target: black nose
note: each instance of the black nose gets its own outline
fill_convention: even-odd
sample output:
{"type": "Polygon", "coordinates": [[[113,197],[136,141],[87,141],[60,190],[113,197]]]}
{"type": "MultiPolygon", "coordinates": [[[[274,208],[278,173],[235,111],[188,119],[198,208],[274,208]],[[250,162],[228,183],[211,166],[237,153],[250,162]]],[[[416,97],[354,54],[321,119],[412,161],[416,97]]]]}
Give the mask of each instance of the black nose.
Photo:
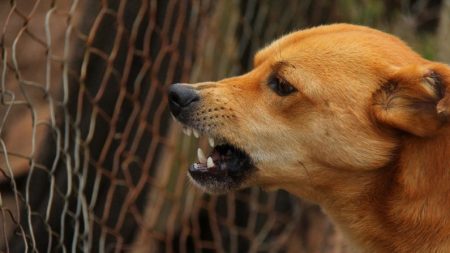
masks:
{"type": "Polygon", "coordinates": [[[186,85],[177,83],[178,84],[173,84],[169,89],[168,100],[169,98],[169,107],[171,111],[174,116],[178,116],[181,112],[182,110],[187,108],[191,106],[194,102],[199,101],[200,98],[196,91],[190,87],[186,85]]]}

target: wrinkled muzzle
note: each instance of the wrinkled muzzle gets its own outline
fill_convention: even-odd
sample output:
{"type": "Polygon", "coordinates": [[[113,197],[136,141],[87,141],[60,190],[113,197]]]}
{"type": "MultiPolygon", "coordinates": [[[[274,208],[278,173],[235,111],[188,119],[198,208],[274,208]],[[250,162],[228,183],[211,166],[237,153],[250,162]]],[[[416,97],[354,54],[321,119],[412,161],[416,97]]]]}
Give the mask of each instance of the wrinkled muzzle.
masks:
{"type": "Polygon", "coordinates": [[[174,84],[170,87],[168,96],[169,102],[169,108],[175,119],[183,125],[183,132],[187,135],[198,138],[203,135],[207,136],[211,149],[207,154],[200,148],[197,151],[198,162],[193,163],[188,169],[189,176],[196,185],[206,191],[214,193],[222,193],[243,187],[249,176],[254,169],[253,163],[250,157],[243,149],[238,147],[225,137],[220,135],[220,127],[225,127],[233,123],[234,117],[224,117],[217,108],[221,108],[221,104],[209,104],[205,102],[200,91],[187,84],[174,84]]]}

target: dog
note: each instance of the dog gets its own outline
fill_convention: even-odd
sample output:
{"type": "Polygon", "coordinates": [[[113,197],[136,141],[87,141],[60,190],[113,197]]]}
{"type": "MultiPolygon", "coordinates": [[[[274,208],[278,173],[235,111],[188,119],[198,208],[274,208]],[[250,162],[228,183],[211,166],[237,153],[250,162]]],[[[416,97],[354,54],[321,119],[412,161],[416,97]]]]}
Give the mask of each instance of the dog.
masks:
{"type": "Polygon", "coordinates": [[[203,135],[208,137],[213,150],[207,155],[199,148],[197,162],[190,166],[188,173],[193,183],[209,193],[222,193],[254,185],[269,189],[281,189],[319,204],[344,234],[355,252],[450,252],[450,66],[424,59],[396,37],[368,27],[345,24],[332,24],[289,33],[255,54],[253,69],[248,73],[219,81],[193,84],[173,84],[168,91],[169,107],[176,120],[182,123],[186,134],[203,135]]]}

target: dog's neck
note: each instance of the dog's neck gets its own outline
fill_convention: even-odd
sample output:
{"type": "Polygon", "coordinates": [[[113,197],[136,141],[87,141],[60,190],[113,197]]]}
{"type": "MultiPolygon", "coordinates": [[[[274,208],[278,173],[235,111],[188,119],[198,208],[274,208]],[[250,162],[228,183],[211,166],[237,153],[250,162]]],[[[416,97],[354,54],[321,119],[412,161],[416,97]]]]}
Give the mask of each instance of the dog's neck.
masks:
{"type": "Polygon", "coordinates": [[[432,138],[409,138],[403,142],[398,158],[390,165],[377,171],[359,173],[336,171],[331,171],[327,177],[320,176],[321,180],[313,191],[321,192],[316,199],[344,233],[365,252],[440,252],[450,246],[450,128],[446,127],[439,135],[432,138]]]}

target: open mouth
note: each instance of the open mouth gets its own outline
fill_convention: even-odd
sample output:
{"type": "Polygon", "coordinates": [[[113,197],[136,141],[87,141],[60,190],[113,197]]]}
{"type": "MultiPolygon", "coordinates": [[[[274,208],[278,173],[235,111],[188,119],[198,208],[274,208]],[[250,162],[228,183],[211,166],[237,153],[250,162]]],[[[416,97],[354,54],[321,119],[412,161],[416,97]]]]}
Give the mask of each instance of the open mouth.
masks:
{"type": "MultiPolygon", "coordinates": [[[[204,151],[200,148],[198,148],[197,153],[198,162],[193,163],[188,169],[189,174],[196,184],[208,191],[218,193],[227,191],[235,188],[239,188],[253,167],[252,161],[249,155],[241,149],[221,138],[215,138],[209,137],[208,141],[212,149],[208,155],[205,155],[204,151]]],[[[200,133],[196,130],[184,126],[183,132],[189,136],[192,132],[195,137],[200,137],[200,133]]]]}

